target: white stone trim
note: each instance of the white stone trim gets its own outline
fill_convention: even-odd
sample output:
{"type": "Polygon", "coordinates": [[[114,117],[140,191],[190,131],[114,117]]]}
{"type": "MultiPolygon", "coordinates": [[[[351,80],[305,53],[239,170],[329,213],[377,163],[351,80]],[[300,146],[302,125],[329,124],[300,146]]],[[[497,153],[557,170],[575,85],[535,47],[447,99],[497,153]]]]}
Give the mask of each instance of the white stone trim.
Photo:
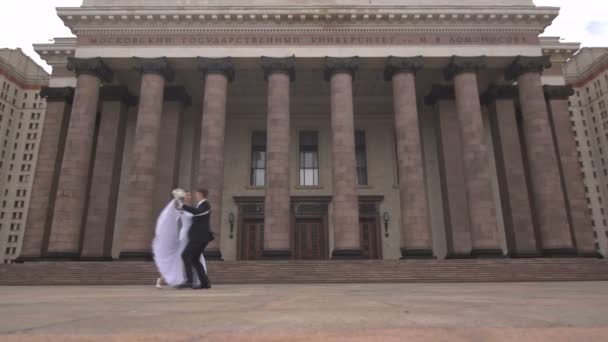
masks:
{"type": "Polygon", "coordinates": [[[75,57],[84,58],[100,57],[106,58],[155,57],[164,56],[170,58],[191,58],[199,56],[212,57],[244,57],[257,58],[261,56],[278,57],[289,55],[295,55],[300,58],[321,57],[329,56],[340,57],[349,57],[355,55],[362,57],[385,57],[389,55],[409,56],[442,57],[454,55],[467,56],[510,57],[518,55],[535,56],[541,56],[541,49],[537,46],[481,46],[477,45],[463,46],[423,46],[412,45],[408,46],[393,46],[371,47],[354,46],[292,47],[223,47],[219,48],[205,47],[101,47],[79,47],[75,57]]]}

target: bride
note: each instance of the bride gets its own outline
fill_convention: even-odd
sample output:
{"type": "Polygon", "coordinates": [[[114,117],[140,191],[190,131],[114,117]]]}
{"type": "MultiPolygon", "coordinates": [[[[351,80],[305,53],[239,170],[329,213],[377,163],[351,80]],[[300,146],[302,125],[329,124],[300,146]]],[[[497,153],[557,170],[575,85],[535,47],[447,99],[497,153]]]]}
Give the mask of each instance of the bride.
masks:
{"type": "MultiPolygon", "coordinates": [[[[181,189],[177,189],[172,192],[174,199],[169,202],[162,211],[157,220],[155,231],[155,237],[153,241],[153,248],[154,260],[161,277],[157,279],[156,288],[162,288],[162,282],[173,287],[182,284],[186,281],[184,266],[181,255],[188,242],[188,232],[192,223],[192,214],[176,209],[175,201],[181,200],[190,203],[190,193],[181,189]]],[[[204,257],[201,255],[201,262],[207,272],[207,266],[204,257]]],[[[195,283],[199,281],[195,275],[195,283]]]]}

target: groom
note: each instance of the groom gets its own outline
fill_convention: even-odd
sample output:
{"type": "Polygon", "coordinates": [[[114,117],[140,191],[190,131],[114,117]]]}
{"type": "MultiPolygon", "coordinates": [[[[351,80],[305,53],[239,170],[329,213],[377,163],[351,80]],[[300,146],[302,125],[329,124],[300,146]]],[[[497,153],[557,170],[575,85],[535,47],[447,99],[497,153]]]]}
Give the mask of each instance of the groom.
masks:
{"type": "Polygon", "coordinates": [[[179,202],[180,209],[188,212],[193,215],[192,221],[192,225],[188,233],[188,243],[182,254],[182,258],[184,263],[187,280],[186,282],[178,287],[182,288],[192,287],[194,289],[207,289],[211,288],[209,280],[204,268],[200,260],[205,248],[214,238],[210,228],[210,218],[211,208],[209,202],[207,201],[208,189],[199,189],[194,193],[194,198],[197,203],[195,207],[183,204],[183,202],[179,202]],[[201,282],[200,287],[195,287],[193,280],[192,268],[194,267],[201,282]]]}

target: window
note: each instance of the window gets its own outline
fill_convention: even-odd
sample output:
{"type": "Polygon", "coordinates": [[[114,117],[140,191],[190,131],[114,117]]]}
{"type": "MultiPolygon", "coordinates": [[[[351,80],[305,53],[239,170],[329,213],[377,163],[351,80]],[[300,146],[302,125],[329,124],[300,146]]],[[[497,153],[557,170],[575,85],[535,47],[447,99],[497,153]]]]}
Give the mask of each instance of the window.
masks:
{"type": "Polygon", "coordinates": [[[356,161],[356,165],[357,177],[358,185],[368,185],[367,165],[366,150],[366,146],[365,131],[355,131],[355,145],[356,161]]]}
{"type": "Polygon", "coordinates": [[[299,158],[300,180],[299,184],[302,186],[319,186],[319,180],[318,139],[318,133],[314,131],[301,131],[299,137],[299,158]]]}
{"type": "Polygon", "coordinates": [[[252,147],[251,168],[250,183],[252,186],[261,187],[265,186],[265,178],[266,156],[266,132],[262,131],[254,131],[252,135],[252,147]]]}

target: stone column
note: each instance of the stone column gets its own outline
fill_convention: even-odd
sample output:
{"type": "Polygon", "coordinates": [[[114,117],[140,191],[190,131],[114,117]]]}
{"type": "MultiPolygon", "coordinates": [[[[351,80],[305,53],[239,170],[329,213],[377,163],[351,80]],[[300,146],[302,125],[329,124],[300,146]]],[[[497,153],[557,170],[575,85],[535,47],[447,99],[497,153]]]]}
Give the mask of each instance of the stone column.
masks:
{"type": "Polygon", "coordinates": [[[498,239],[496,213],[491,179],[489,153],[485,140],[477,78],[477,71],[485,65],[483,58],[477,57],[460,57],[454,56],[445,71],[446,80],[454,80],[455,97],[463,149],[463,157],[465,173],[466,195],[468,200],[472,239],[472,247],[471,256],[476,257],[499,257],[503,256],[498,239]]]}
{"type": "Polygon", "coordinates": [[[280,259],[286,259],[291,256],[290,223],[290,164],[289,160],[290,142],[290,84],[295,78],[295,57],[281,58],[262,57],[262,66],[268,85],[268,107],[267,124],[266,179],[264,229],[264,247],[263,256],[267,258],[280,259]]]}
{"type": "Polygon", "coordinates": [[[580,256],[596,257],[600,256],[596,250],[590,213],[587,203],[581,171],[577,154],[576,144],[569,113],[568,98],[574,94],[572,87],[568,86],[544,86],[545,96],[552,121],[557,152],[561,166],[561,178],[566,197],[566,203],[571,231],[577,251],[580,256]]]}
{"type": "Polygon", "coordinates": [[[156,172],[159,166],[158,149],[160,141],[161,119],[163,107],[165,82],[173,79],[174,74],[166,58],[156,58],[152,59],[134,58],[135,68],[142,73],[140,96],[131,166],[129,173],[129,193],[127,203],[128,218],[122,234],[123,239],[122,250],[119,258],[144,259],[151,257],[151,243],[153,238],[156,218],[159,214],[155,211],[154,200],[156,188],[156,172]]]}
{"type": "Polygon", "coordinates": [[[359,220],[356,169],[353,93],[352,85],[355,72],[358,67],[358,57],[344,58],[336,58],[326,57],[325,66],[325,79],[330,82],[333,171],[333,200],[334,236],[335,234],[333,259],[362,258],[359,220]]]}
{"type": "Polygon", "coordinates": [[[536,257],[540,256],[537,246],[536,236],[534,228],[529,194],[516,114],[515,101],[517,97],[517,88],[513,86],[492,86],[483,96],[483,102],[490,108],[490,123],[492,127],[492,136],[494,144],[497,171],[508,250],[511,257],[536,257]]]}
{"type": "Polygon", "coordinates": [[[541,74],[543,69],[550,66],[550,61],[544,57],[526,57],[518,56],[507,70],[506,75],[507,80],[517,80],[519,96],[523,120],[523,129],[528,169],[530,179],[533,202],[533,214],[541,236],[541,244],[543,253],[548,256],[563,256],[576,255],[568,223],[567,209],[560,177],[559,165],[548,112],[541,81],[541,74]]]}
{"type": "Polygon", "coordinates": [[[47,246],[54,207],[58,178],[62,160],[74,91],[72,87],[58,88],[43,87],[40,96],[46,98],[47,106],[45,114],[36,167],[32,188],[36,193],[31,196],[21,251],[19,259],[23,261],[30,261],[39,260],[43,255],[47,246]]]}
{"type": "Polygon", "coordinates": [[[73,259],[78,258],[81,247],[81,233],[86,206],[90,172],[100,88],[102,82],[109,82],[112,78],[112,73],[104,64],[100,58],[85,59],[69,58],[67,68],[77,74],[77,83],[67,135],[64,153],[58,183],[47,253],[47,258],[66,259],[73,259]]]}
{"type": "Polygon", "coordinates": [[[395,116],[395,128],[397,140],[397,149],[399,180],[401,219],[401,246],[402,258],[433,258],[433,246],[425,181],[424,168],[416,95],[416,88],[415,75],[424,65],[421,57],[405,58],[389,57],[386,63],[385,74],[385,81],[392,81],[395,116]]]}
{"type": "Polygon", "coordinates": [[[156,193],[155,198],[157,211],[160,211],[171,197],[171,191],[179,186],[179,187],[190,190],[186,185],[178,184],[181,155],[180,141],[182,125],[182,117],[185,108],[191,105],[191,98],[183,87],[176,86],[165,88],[165,100],[161,122],[160,142],[158,153],[159,163],[157,168],[156,179],[156,193]]]}
{"type": "Polygon", "coordinates": [[[209,245],[205,254],[208,258],[220,259],[222,258],[220,249],[224,170],[224,157],[226,110],[228,83],[234,81],[234,70],[231,58],[199,58],[199,67],[204,75],[205,83],[202,124],[198,183],[197,187],[203,187],[209,190],[209,201],[212,208],[211,221],[211,227],[216,239],[209,245]]]}
{"type": "Polygon", "coordinates": [[[111,260],[115,218],[125,137],[127,117],[129,105],[133,104],[134,100],[129,94],[127,88],[115,86],[109,86],[101,88],[101,96],[102,102],[100,119],[90,191],[88,197],[88,205],[81,256],[81,260],[111,260]]]}
{"type": "Polygon", "coordinates": [[[445,225],[447,248],[447,259],[471,258],[471,235],[468,203],[466,193],[463,159],[462,139],[459,130],[459,123],[454,102],[454,88],[450,85],[433,85],[430,93],[425,98],[426,105],[435,106],[437,117],[435,121],[438,133],[439,167],[441,182],[443,211],[445,225]]]}

